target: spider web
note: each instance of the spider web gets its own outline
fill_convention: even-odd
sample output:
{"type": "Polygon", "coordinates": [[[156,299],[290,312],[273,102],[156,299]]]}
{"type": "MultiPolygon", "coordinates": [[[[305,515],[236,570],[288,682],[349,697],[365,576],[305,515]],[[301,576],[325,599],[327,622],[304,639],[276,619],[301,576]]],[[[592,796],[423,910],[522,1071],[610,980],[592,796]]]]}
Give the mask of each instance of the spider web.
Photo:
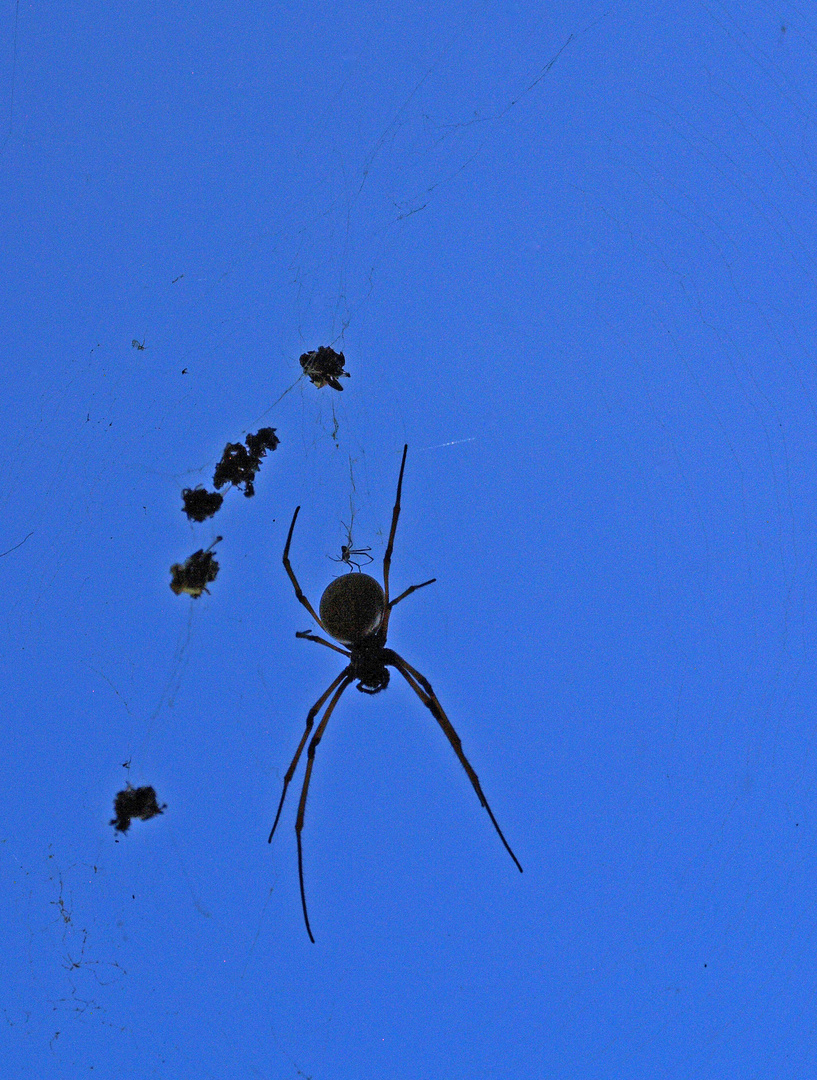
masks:
{"type": "Polygon", "coordinates": [[[65,25],[53,54],[30,12],[6,11],[3,92],[10,116],[1,174],[23,205],[42,275],[11,276],[8,379],[3,542],[7,795],[5,854],[12,881],[4,1010],[11,1055],[45,1077],[129,1067],[168,1076],[194,1058],[205,1075],[381,1075],[510,1076],[573,1073],[647,1075],[771,1075],[784,1055],[799,1076],[814,1071],[806,958],[813,950],[809,900],[813,787],[813,367],[814,27],[796,6],[777,19],[720,4],[658,23],[614,6],[544,24],[537,12],[493,13],[488,51],[478,22],[440,23],[405,55],[400,20],[370,32],[290,41],[312,70],[274,100],[252,70],[229,99],[274,113],[287,138],[218,113],[220,43],[197,37],[170,69],[137,15],[124,36],[105,22],[99,43],[126,40],[145,81],[133,83],[157,139],[176,114],[217,134],[166,158],[147,142],[118,143],[117,117],[102,104],[91,125],[117,148],[116,167],[82,133],[74,107],[37,97],[43,70],[88,82],[89,101],[106,101],[98,75],[123,63],[120,53],[93,59],[65,25]],[[330,653],[293,639],[306,626],[279,561],[293,507],[302,506],[292,560],[314,604],[345,541],[369,546],[380,572],[402,442],[411,449],[393,567],[395,590],[435,575],[439,583],[397,609],[394,646],[431,679],[527,872],[521,894],[449,748],[405,688],[340,705],[319,751],[306,823],[307,872],[319,954],[308,954],[299,914],[291,819],[265,844],[281,781],[311,703],[338,670],[330,653]],[[193,527],[180,512],[180,489],[208,482],[224,447],[263,425],[276,426],[283,444],[262,463],[253,500],[233,494],[214,520],[193,527]],[[125,782],[151,784],[168,810],[114,843],[111,800],[125,782]],[[167,568],[222,535],[211,597],[173,597],[167,568]],[[299,355],[322,344],[345,352],[350,375],[342,394],[300,380],[299,355]],[[101,231],[59,215],[46,244],[28,187],[48,206],[84,207],[114,189],[101,231]],[[175,239],[150,216],[180,165],[197,181],[175,196],[175,239]],[[60,183],[38,189],[33,173],[53,155],[64,155],[60,183]],[[251,131],[254,150],[232,158],[229,136],[251,131]],[[149,193],[132,219],[123,204],[143,187],[149,193]]]}

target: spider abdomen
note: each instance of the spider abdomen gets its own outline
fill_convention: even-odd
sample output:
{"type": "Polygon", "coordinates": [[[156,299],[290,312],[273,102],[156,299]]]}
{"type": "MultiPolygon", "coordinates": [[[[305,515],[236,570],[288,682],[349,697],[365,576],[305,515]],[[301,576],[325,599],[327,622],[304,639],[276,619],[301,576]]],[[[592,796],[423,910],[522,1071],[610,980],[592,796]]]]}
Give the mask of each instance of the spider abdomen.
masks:
{"type": "Polygon", "coordinates": [[[383,589],[377,580],[365,573],[350,573],[334,580],[325,590],[321,598],[319,607],[320,619],[324,628],[335,640],[347,645],[353,645],[375,633],[381,625],[385,611],[385,597],[383,589]]]}

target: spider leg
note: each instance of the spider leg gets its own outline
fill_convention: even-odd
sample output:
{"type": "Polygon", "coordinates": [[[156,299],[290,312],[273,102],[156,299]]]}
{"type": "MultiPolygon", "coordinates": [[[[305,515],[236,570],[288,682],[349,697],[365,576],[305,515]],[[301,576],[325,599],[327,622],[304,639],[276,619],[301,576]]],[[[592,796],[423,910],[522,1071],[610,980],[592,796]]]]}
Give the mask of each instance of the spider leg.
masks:
{"type": "MultiPolygon", "coordinates": [[[[295,827],[297,840],[299,879],[303,913],[307,931],[311,941],[315,942],[309,922],[305,892],[301,833],[303,828],[306,803],[316,749],[322,737],[329,719],[339,699],[354,678],[347,667],[332,685],[329,691],[340,682],[309,745],[307,752],[308,758],[295,827]]],[[[326,700],[329,690],[320,701],[326,700]]],[[[305,739],[305,735],[299,748],[299,753],[305,739]]],[[[317,705],[312,714],[317,711],[317,705]]]]}
{"type": "Polygon", "coordinates": [[[292,569],[289,558],[289,551],[292,537],[300,506],[295,510],[287,538],[283,554],[283,564],[288,575],[294,587],[297,599],[308,611],[322,629],[324,629],[320,619],[302,590],[292,569]]]}
{"type": "Polygon", "coordinates": [[[408,446],[407,443],[404,447],[398,481],[396,498],[393,510],[392,522],[383,565],[384,587],[386,610],[389,610],[389,579],[390,565],[396,529],[401,507],[401,494],[404,470],[408,446]]]}
{"type": "Polygon", "coordinates": [[[353,550],[349,554],[354,556],[358,559],[364,559],[365,563],[361,563],[354,560],[350,559],[351,564],[357,568],[358,572],[361,572],[362,565],[366,565],[370,564],[374,561],[372,556],[369,554],[370,548],[366,547],[367,548],[353,550]]]}
{"type": "Polygon", "coordinates": [[[420,584],[411,586],[402,593],[395,599],[389,602],[387,606],[389,610],[392,608],[403,599],[415,591],[437,581],[436,577],[435,579],[430,579],[420,584]]]}
{"type": "Polygon", "coordinates": [[[318,636],[313,634],[309,631],[296,632],[296,637],[309,640],[318,643],[322,644],[339,653],[347,657],[351,656],[350,652],[318,636]]]}
{"type": "Polygon", "coordinates": [[[338,676],[312,707],[307,715],[305,730],[284,779],[283,789],[275,819],[267,843],[271,843],[278,823],[285,799],[288,787],[297,768],[299,759],[311,730],[315,717],[327,699],[335,689],[345,678],[349,678],[349,668],[347,667],[338,676]]]}
{"type": "Polygon", "coordinates": [[[475,791],[482,805],[486,810],[501,841],[521,873],[523,869],[504,836],[498,824],[483,792],[477,775],[466,758],[459,738],[453,726],[447,717],[431,685],[427,679],[391,649],[386,649],[386,663],[392,665],[399,671],[439,723],[470,780],[475,791]]]}

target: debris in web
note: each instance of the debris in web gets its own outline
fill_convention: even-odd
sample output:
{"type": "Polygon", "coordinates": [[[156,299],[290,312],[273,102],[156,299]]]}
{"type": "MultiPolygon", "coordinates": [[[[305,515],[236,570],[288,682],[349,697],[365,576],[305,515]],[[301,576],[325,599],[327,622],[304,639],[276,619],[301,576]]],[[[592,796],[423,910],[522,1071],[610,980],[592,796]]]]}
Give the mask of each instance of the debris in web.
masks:
{"type": "MultiPolygon", "coordinates": [[[[229,484],[234,487],[243,487],[245,496],[250,498],[255,494],[254,481],[262,459],[268,450],[275,450],[280,441],[274,428],[268,427],[246,437],[245,443],[228,443],[214,472],[213,483],[217,489],[229,484]]],[[[222,506],[224,496],[216,491],[209,491],[200,485],[193,489],[187,488],[182,490],[183,511],[190,521],[202,522],[214,515],[222,506]]]]}
{"type": "Polygon", "coordinates": [[[323,346],[315,350],[301,355],[300,362],[304,373],[318,389],[328,385],[338,391],[342,391],[343,387],[337,380],[342,377],[350,377],[350,373],[344,370],[345,358],[343,353],[337,353],[331,347],[323,346]]]}
{"type": "Polygon", "coordinates": [[[199,486],[194,489],[187,488],[182,490],[183,508],[184,512],[189,519],[200,523],[211,517],[220,509],[223,502],[224,496],[217,492],[211,492],[199,486]]]}
{"type": "Polygon", "coordinates": [[[31,530],[21,541],[5,551],[0,554],[0,558],[4,557],[23,545],[32,534],[34,530],[31,530]]]}
{"type": "Polygon", "coordinates": [[[276,434],[276,428],[261,428],[257,433],[248,435],[245,440],[245,445],[238,443],[228,443],[214,473],[213,481],[215,488],[220,488],[227,484],[237,487],[244,485],[244,493],[247,498],[254,496],[254,479],[267,450],[275,450],[280,441],[276,434]]]}
{"type": "Polygon", "coordinates": [[[110,824],[115,826],[116,831],[126,833],[134,817],[146,821],[155,816],[163,813],[167,804],[158,806],[155,789],[151,786],[145,786],[134,789],[129,783],[125,789],[117,793],[114,802],[115,819],[111,819],[110,824]]]}
{"type": "Polygon", "coordinates": [[[172,576],[170,587],[177,596],[185,592],[193,598],[198,598],[205,592],[210,593],[206,586],[215,580],[219,570],[219,564],[215,559],[212,553],[212,548],[223,539],[219,536],[207,549],[200,549],[188,558],[184,563],[172,565],[170,569],[172,576]]]}

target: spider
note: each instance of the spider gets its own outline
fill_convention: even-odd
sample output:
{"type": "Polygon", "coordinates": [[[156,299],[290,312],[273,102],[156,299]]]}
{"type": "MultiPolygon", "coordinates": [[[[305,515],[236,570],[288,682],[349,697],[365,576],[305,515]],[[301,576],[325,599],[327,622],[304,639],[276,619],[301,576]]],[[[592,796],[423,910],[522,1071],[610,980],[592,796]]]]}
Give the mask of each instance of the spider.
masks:
{"type": "Polygon", "coordinates": [[[350,528],[344,525],[347,531],[347,537],[348,543],[341,545],[341,553],[340,557],[326,556],[332,561],[346,563],[349,567],[351,573],[355,568],[360,572],[363,565],[367,565],[373,562],[373,557],[369,554],[371,547],[354,548],[350,528]],[[366,560],[362,564],[355,560],[358,558],[366,560]]]}
{"type": "Polygon", "coordinates": [[[436,581],[432,579],[406,589],[394,599],[389,600],[389,574],[395,534],[401,507],[401,491],[408,445],[403,450],[391,527],[383,563],[383,587],[372,577],[361,572],[343,575],[330,583],[321,596],[318,615],[301,589],[290,563],[289,551],[300,506],[295,509],[283,553],[283,563],[299,601],[325,633],[348,648],[343,648],[308,631],[297,632],[295,636],[321,644],[347,657],[349,662],[307,713],[305,730],[284,778],[283,790],[268,842],[272,841],[290,784],[318,713],[329,702],[307,748],[307,764],[295,823],[300,891],[304,921],[310,940],[314,943],[307,908],[303,870],[302,833],[308,792],[316,750],[332,713],[346,688],[356,680],[358,691],[373,695],[387,688],[390,679],[389,666],[394,667],[405,679],[442,728],[501,840],[520,872],[522,867],[505,838],[486,799],[477,776],[464,754],[460,740],[427,679],[386,644],[389,620],[393,607],[408,595],[436,581]]]}

